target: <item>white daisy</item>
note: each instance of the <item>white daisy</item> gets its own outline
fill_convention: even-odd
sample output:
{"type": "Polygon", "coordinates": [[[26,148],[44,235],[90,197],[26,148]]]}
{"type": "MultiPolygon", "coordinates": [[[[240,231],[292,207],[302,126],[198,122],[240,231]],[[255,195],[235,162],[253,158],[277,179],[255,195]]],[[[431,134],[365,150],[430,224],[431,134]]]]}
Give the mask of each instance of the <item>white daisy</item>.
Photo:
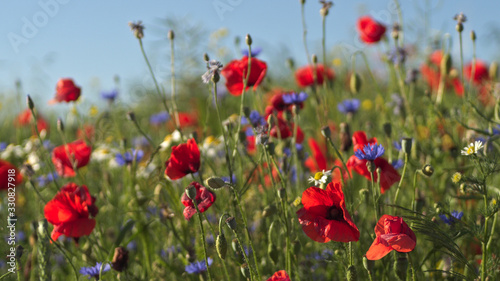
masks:
{"type": "Polygon", "coordinates": [[[471,143],[461,151],[461,154],[464,155],[468,156],[473,154],[477,154],[479,150],[483,148],[484,146],[482,142],[480,141],[476,141],[473,143],[471,143]]]}
{"type": "Polygon", "coordinates": [[[326,171],[324,169],[322,172],[318,172],[313,176],[312,176],[307,180],[310,182],[314,182],[314,185],[318,186],[322,184],[326,184],[331,174],[331,172],[330,170],[326,171]]]}

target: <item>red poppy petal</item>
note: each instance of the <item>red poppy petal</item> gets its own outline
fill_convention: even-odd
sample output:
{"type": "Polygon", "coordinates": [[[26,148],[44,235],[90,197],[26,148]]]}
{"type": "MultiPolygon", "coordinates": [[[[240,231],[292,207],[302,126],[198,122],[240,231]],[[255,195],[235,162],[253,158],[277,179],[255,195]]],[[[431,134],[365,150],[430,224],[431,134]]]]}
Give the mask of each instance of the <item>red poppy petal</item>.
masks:
{"type": "Polygon", "coordinates": [[[393,248],[395,250],[399,252],[409,252],[413,250],[415,248],[416,242],[409,237],[408,235],[404,234],[384,234],[380,236],[380,243],[393,248]]]}
{"type": "Polygon", "coordinates": [[[382,243],[380,243],[380,241],[379,237],[376,237],[374,241],[365,255],[368,260],[378,260],[382,258],[387,255],[387,254],[393,250],[393,248],[385,245],[382,243]]]}
{"type": "MultiPolygon", "coordinates": [[[[73,237],[77,238],[86,235],[90,235],[95,226],[96,222],[94,219],[82,218],[69,222],[63,223],[56,225],[52,234],[57,233],[62,234],[68,237],[73,237]]],[[[58,236],[55,239],[53,238],[54,241],[58,236]]]]}

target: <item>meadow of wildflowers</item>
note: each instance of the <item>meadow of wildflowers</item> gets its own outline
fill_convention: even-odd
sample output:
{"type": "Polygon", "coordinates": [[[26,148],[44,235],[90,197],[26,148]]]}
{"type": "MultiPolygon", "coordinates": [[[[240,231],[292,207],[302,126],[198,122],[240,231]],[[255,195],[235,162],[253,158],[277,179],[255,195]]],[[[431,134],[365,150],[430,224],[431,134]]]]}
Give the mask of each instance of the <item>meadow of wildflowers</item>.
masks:
{"type": "MultiPolygon", "coordinates": [[[[344,64],[335,63],[324,40],[316,55],[308,45],[304,18],[304,48],[309,64],[298,66],[289,58],[287,75],[274,76],[271,65],[258,56],[266,50],[254,46],[250,33],[244,38],[245,48],[230,61],[220,61],[209,53],[198,59],[206,63],[206,69],[190,69],[197,76],[188,81],[180,81],[174,67],[177,36],[174,29],[168,32],[171,51],[171,81],[159,84],[144,47],[147,30],[141,20],[128,24],[138,44],[136,56],[142,56],[151,76],[149,90],[138,103],[128,104],[120,100],[128,93],[115,89],[101,93],[102,105],[85,110],[80,98],[84,93],[76,80],[66,77],[54,82],[55,94],[50,104],[62,103],[70,109],[67,116],[57,118],[26,92],[26,109],[3,121],[0,147],[1,233],[6,241],[0,247],[0,280],[13,280],[350,280],[500,280],[500,250],[498,229],[500,152],[500,88],[497,63],[479,60],[474,52],[472,61],[463,61],[462,41],[469,40],[476,44],[474,25],[462,12],[448,16],[455,29],[445,31],[460,42],[460,56],[452,56],[447,36],[432,46],[419,46],[419,64],[407,65],[407,58],[418,42],[405,42],[403,22],[379,22],[367,15],[357,19],[357,35],[366,48],[378,48],[377,61],[370,61],[363,51],[352,52],[344,64]],[[373,73],[373,65],[384,68],[383,75],[373,73]]],[[[316,7],[324,24],[331,9],[336,8],[331,1],[300,1],[296,5],[316,7]]],[[[335,32],[324,30],[323,37],[335,32]]]]}

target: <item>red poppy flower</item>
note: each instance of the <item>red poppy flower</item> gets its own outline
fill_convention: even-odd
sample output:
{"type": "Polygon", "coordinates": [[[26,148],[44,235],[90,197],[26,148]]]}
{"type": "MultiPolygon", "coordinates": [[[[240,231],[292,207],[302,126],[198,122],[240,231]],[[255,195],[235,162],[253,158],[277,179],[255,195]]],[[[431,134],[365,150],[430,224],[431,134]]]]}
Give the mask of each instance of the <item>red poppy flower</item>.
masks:
{"type": "Polygon", "coordinates": [[[66,145],[62,145],[55,148],[52,153],[52,161],[54,164],[57,172],[60,176],[65,177],[72,177],[76,175],[75,170],[74,172],[73,163],[77,169],[87,165],[90,159],[91,147],[86,144],[83,140],[78,140],[73,142],[66,145]]]}
{"type": "Polygon", "coordinates": [[[383,215],[378,222],[375,228],[376,237],[366,254],[366,258],[369,260],[379,260],[393,250],[404,253],[412,251],[416,245],[416,237],[414,233],[404,221],[401,217],[387,215],[383,215]]]}
{"type": "MultiPolygon", "coordinates": [[[[325,69],[322,64],[316,64],[316,74],[313,78],[313,72],[314,66],[305,66],[298,69],[295,74],[296,81],[299,87],[305,87],[314,85],[314,78],[316,78],[316,84],[323,84],[325,69]]],[[[330,68],[326,68],[326,74],[327,80],[330,81],[334,79],[335,75],[334,71],[330,68]]]]}
{"type": "MultiPolygon", "coordinates": [[[[195,200],[197,204],[198,208],[201,213],[205,212],[216,200],[216,195],[209,190],[203,186],[196,182],[192,182],[190,185],[196,187],[196,195],[195,200]]],[[[183,212],[185,219],[188,220],[196,213],[196,209],[191,199],[184,193],[181,199],[182,204],[186,207],[183,212]]]]}
{"type": "Polygon", "coordinates": [[[332,182],[327,185],[326,190],[315,187],[311,187],[305,190],[302,195],[302,203],[304,207],[297,211],[299,221],[305,234],[313,240],[321,243],[325,243],[331,241],[343,242],[358,241],[360,234],[358,229],[352,220],[346,209],[344,195],[342,191],[342,185],[338,182],[332,182]]]}
{"type": "Polygon", "coordinates": [[[56,96],[49,103],[51,104],[63,102],[69,102],[78,100],[79,97],[81,93],[81,91],[80,87],[76,86],[73,81],[74,80],[66,78],[64,79],[60,79],[57,84],[56,87],[56,96]]]}
{"type": "Polygon", "coordinates": [[[48,222],[54,225],[54,228],[51,235],[53,240],[57,240],[59,236],[63,235],[74,238],[75,242],[78,242],[79,237],[90,234],[94,228],[96,223],[95,219],[89,217],[95,217],[98,212],[98,208],[94,205],[95,197],[91,196],[88,189],[85,185],[79,186],[74,183],[68,183],[55,195],[53,199],[46,204],[44,208],[44,215],[48,222]]]}
{"type": "Polygon", "coordinates": [[[268,281],[290,281],[290,277],[289,276],[286,272],[285,270],[281,270],[276,272],[271,277],[266,280],[268,281]]]}
{"type": "MultiPolygon", "coordinates": [[[[475,64],[474,76],[472,80],[474,84],[479,85],[480,85],[489,79],[488,69],[486,65],[483,61],[477,60],[475,64]]],[[[464,74],[467,79],[471,79],[472,73],[472,67],[473,69],[472,63],[470,63],[464,66],[464,74]]]]}
{"type": "MultiPolygon", "coordinates": [[[[20,127],[30,126],[32,118],[32,114],[30,109],[28,108],[23,111],[17,116],[15,120],[14,125],[20,127]]],[[[49,127],[48,123],[45,120],[42,116],[38,114],[37,117],[37,128],[39,132],[43,131],[44,130],[48,131],[49,127]]],[[[33,127],[33,134],[37,134],[36,133],[33,127]]]]}
{"type": "Polygon", "coordinates": [[[364,16],[359,18],[357,22],[357,28],[360,35],[360,39],[367,44],[371,44],[379,42],[385,33],[387,28],[382,24],[376,21],[369,16],[364,16]]]}
{"type": "MultiPolygon", "coordinates": [[[[226,87],[230,93],[235,96],[241,95],[243,90],[243,79],[246,78],[248,69],[248,57],[244,56],[241,60],[234,60],[224,67],[221,73],[226,79],[226,87]]],[[[252,88],[255,90],[263,80],[266,74],[267,68],[267,64],[264,62],[252,57],[251,60],[251,65],[250,74],[247,83],[246,92],[251,86],[255,86],[252,88]]]]}
{"type": "Polygon", "coordinates": [[[181,112],[180,112],[178,113],[179,117],[179,121],[180,125],[183,129],[185,127],[196,126],[198,123],[198,117],[195,113],[181,112]]]}
{"type": "Polygon", "coordinates": [[[169,179],[174,180],[180,179],[188,174],[197,172],[200,166],[200,152],[195,140],[194,139],[190,139],[185,143],[175,146],[173,146],[170,158],[165,163],[166,167],[165,174],[169,179]]]}
{"type": "Polygon", "coordinates": [[[0,190],[8,190],[9,187],[16,187],[22,182],[23,178],[15,166],[8,162],[0,159],[0,190]],[[9,177],[14,179],[13,181],[9,181],[9,177]],[[10,182],[10,186],[9,185],[10,182]]]}
{"type": "Polygon", "coordinates": [[[309,137],[308,142],[308,143],[312,153],[312,157],[308,157],[305,162],[306,168],[307,166],[312,173],[319,171],[326,170],[328,169],[327,164],[327,160],[325,156],[325,154],[318,144],[315,139],[309,137]]]}
{"type": "MultiPolygon", "coordinates": [[[[388,161],[382,157],[378,157],[374,162],[376,168],[381,168],[381,176],[380,180],[381,192],[383,193],[391,187],[395,183],[400,181],[400,175],[388,161]]],[[[369,180],[371,180],[371,174],[368,170],[366,164],[369,160],[362,160],[358,159],[354,154],[348,160],[346,165],[350,171],[354,170],[355,171],[369,180]]],[[[366,144],[372,144],[377,143],[376,138],[372,138],[368,141],[366,135],[363,131],[357,131],[352,136],[354,151],[357,151],[359,148],[361,151],[366,144]]],[[[378,176],[376,172],[374,174],[374,181],[378,181],[378,176]]]]}
{"type": "MultiPolygon", "coordinates": [[[[294,124],[289,124],[285,121],[282,118],[278,117],[278,124],[272,127],[270,131],[270,135],[275,138],[285,139],[289,138],[293,136],[294,124]]],[[[304,139],[304,135],[300,127],[301,126],[298,126],[297,131],[297,136],[296,143],[302,143],[304,139]]]]}

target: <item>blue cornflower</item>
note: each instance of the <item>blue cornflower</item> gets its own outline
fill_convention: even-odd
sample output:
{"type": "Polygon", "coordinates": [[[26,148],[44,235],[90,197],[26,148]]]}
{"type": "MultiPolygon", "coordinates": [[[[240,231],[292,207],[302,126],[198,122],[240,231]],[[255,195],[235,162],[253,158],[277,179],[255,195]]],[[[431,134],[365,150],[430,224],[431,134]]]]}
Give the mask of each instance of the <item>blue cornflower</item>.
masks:
{"type": "Polygon", "coordinates": [[[452,225],[455,221],[456,220],[461,220],[461,219],[463,216],[463,212],[453,211],[452,210],[451,217],[449,218],[444,214],[440,214],[439,216],[445,224],[452,225]]]}
{"type": "Polygon", "coordinates": [[[52,182],[59,177],[58,176],[56,173],[48,173],[50,174],[40,176],[37,178],[38,184],[41,187],[43,187],[52,182]]]}
{"type": "Polygon", "coordinates": [[[401,151],[402,147],[401,145],[401,141],[397,142],[399,141],[393,141],[394,148],[398,151],[401,151]]]}
{"type": "Polygon", "coordinates": [[[265,126],[266,124],[266,120],[262,117],[258,111],[254,110],[250,112],[249,117],[250,121],[254,127],[257,127],[259,125],[265,126]]]}
{"type": "Polygon", "coordinates": [[[391,164],[396,170],[402,168],[404,165],[404,161],[401,159],[395,159],[397,160],[393,160],[391,164]]]}
{"type": "Polygon", "coordinates": [[[43,143],[44,148],[48,150],[50,153],[54,148],[55,146],[52,144],[50,140],[44,140],[43,143]]]}
{"type": "MultiPolygon", "coordinates": [[[[225,182],[230,182],[231,178],[230,180],[229,176],[222,176],[221,179],[225,182]]],[[[235,174],[233,174],[232,177],[232,182],[235,183],[236,183],[237,178],[235,174]]]]}
{"type": "Polygon", "coordinates": [[[284,148],[283,149],[283,154],[287,156],[287,157],[291,157],[292,153],[291,149],[287,147],[286,147],[284,148]]]}
{"type": "Polygon", "coordinates": [[[149,142],[147,138],[143,136],[139,136],[132,139],[132,146],[135,147],[145,147],[149,146],[149,142]]]}
{"type": "Polygon", "coordinates": [[[117,163],[117,164],[121,166],[131,164],[134,160],[135,157],[135,162],[139,162],[143,157],[144,156],[144,152],[142,150],[138,150],[132,149],[132,153],[128,152],[128,151],[123,154],[118,154],[115,156],[115,160],[117,163]]]}
{"type": "Polygon", "coordinates": [[[398,65],[399,65],[405,62],[406,60],[407,53],[405,49],[403,48],[398,47],[397,49],[393,49],[389,54],[388,58],[393,64],[398,65]]]}
{"type": "Polygon", "coordinates": [[[170,119],[170,115],[165,111],[159,113],[151,115],[150,118],[150,123],[157,126],[162,124],[166,122],[170,119]]]}
{"type": "Polygon", "coordinates": [[[282,98],[284,103],[287,105],[293,104],[297,104],[297,105],[305,101],[308,97],[308,96],[305,92],[301,92],[298,94],[294,92],[291,93],[283,94],[282,98]]]}
{"type": "Polygon", "coordinates": [[[0,151],[1,151],[5,150],[7,146],[6,142],[0,142],[0,151]]]}
{"type": "Polygon", "coordinates": [[[247,137],[252,136],[254,136],[254,133],[252,128],[248,127],[245,131],[245,133],[247,137]]]}
{"type": "Polygon", "coordinates": [[[367,159],[365,160],[373,161],[377,158],[383,155],[385,151],[384,147],[380,144],[379,145],[375,144],[368,144],[364,146],[363,151],[359,149],[355,152],[355,156],[360,160],[367,159]]]}
{"type": "MultiPolygon", "coordinates": [[[[97,261],[96,266],[90,267],[82,267],[79,272],[80,274],[85,275],[89,275],[88,279],[92,278],[93,277],[97,279],[99,278],[99,274],[102,263],[97,261]]],[[[111,270],[110,264],[106,264],[103,268],[102,273],[104,273],[111,270]]]]}
{"type": "Polygon", "coordinates": [[[109,102],[113,102],[117,97],[118,96],[118,92],[115,88],[114,90],[103,92],[101,92],[101,98],[102,98],[109,101],[109,102]]]}
{"type": "Polygon", "coordinates": [[[137,242],[133,240],[127,244],[126,248],[130,251],[136,251],[137,249],[137,242]]]}
{"type": "Polygon", "coordinates": [[[339,103],[337,107],[339,111],[345,114],[351,113],[353,114],[357,112],[361,104],[359,99],[347,99],[339,103]]]}
{"type": "MultiPolygon", "coordinates": [[[[198,262],[194,262],[185,266],[185,270],[188,274],[192,274],[194,273],[199,274],[207,270],[207,266],[206,265],[205,260],[198,262]]],[[[208,260],[208,266],[212,265],[213,259],[209,257],[208,260]]]]}
{"type": "MultiPolygon", "coordinates": [[[[256,57],[262,52],[262,48],[258,47],[254,47],[256,48],[252,48],[251,52],[251,56],[253,57],[256,57]]],[[[247,56],[248,58],[248,49],[243,49],[241,52],[243,56],[247,56]]]]}

